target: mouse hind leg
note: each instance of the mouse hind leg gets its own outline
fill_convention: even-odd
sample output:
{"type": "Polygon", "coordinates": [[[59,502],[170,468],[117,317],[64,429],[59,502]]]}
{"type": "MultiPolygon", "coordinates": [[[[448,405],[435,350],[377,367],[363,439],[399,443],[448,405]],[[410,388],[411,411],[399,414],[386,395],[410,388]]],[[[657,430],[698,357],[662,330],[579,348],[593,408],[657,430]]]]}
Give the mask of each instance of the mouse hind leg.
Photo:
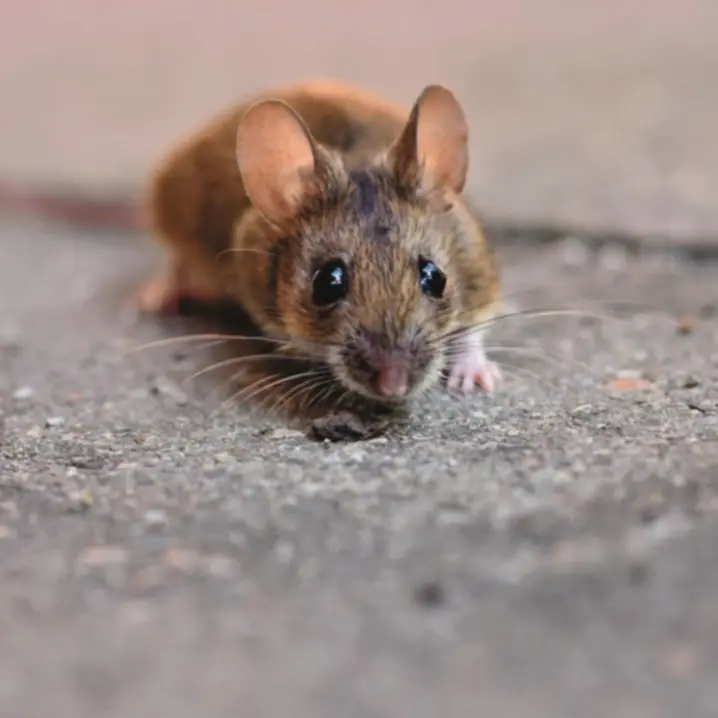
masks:
{"type": "Polygon", "coordinates": [[[134,303],[136,308],[141,314],[169,316],[183,314],[183,307],[192,302],[207,303],[215,302],[220,298],[218,293],[214,291],[205,283],[200,282],[191,269],[191,263],[180,257],[174,256],[169,259],[166,267],[158,272],[141,286],[134,296],[134,303]]]}
{"type": "Polygon", "coordinates": [[[203,226],[202,217],[207,214],[207,201],[205,188],[193,164],[196,149],[190,148],[169,156],[154,173],[145,191],[143,223],[148,236],[165,251],[166,265],[160,270],[135,293],[134,300],[136,309],[143,314],[172,315],[183,314],[182,307],[188,303],[212,303],[220,298],[212,244],[207,238],[207,228],[203,226]]]}

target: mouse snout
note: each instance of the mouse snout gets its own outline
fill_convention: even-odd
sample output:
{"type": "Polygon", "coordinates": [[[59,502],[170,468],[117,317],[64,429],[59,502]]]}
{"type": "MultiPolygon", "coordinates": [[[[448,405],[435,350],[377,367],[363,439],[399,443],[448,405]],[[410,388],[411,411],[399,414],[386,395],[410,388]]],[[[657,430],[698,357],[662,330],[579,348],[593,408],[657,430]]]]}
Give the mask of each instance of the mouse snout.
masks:
{"type": "Polygon", "coordinates": [[[378,357],[375,364],[374,390],[383,398],[395,400],[403,398],[407,393],[409,386],[410,369],[408,359],[397,352],[378,357]]]}
{"type": "Polygon", "coordinates": [[[431,358],[429,352],[421,350],[414,340],[405,342],[391,342],[375,335],[362,333],[348,342],[342,353],[343,374],[352,386],[371,396],[390,402],[399,402],[408,397],[422,380],[426,372],[431,358]]]}

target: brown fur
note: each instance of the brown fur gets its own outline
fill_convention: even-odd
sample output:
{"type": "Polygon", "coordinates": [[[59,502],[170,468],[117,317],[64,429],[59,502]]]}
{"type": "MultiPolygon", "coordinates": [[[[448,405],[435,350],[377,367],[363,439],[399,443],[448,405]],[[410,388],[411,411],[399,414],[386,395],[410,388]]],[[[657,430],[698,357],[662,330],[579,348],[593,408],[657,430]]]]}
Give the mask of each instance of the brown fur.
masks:
{"type": "Polygon", "coordinates": [[[337,82],[319,81],[280,89],[246,100],[183,142],[164,160],[150,182],[144,217],[154,234],[167,245],[172,257],[169,275],[154,282],[139,301],[144,308],[156,312],[178,293],[206,293],[238,300],[266,335],[287,340],[294,351],[332,364],[339,377],[361,394],[361,367],[355,367],[346,351],[361,333],[380,345],[399,347],[413,355],[417,386],[428,366],[438,367],[437,360],[449,332],[470,327],[491,316],[501,293],[498,272],[477,220],[461,195],[468,163],[465,121],[451,94],[439,87],[424,93],[410,112],[364,90],[337,82]],[[350,264],[350,296],[332,311],[314,307],[311,297],[313,273],[322,262],[338,257],[350,264]],[[444,297],[431,301],[420,292],[417,263],[420,254],[436,263],[448,277],[444,297]],[[271,106],[262,100],[282,101],[271,106]]]}

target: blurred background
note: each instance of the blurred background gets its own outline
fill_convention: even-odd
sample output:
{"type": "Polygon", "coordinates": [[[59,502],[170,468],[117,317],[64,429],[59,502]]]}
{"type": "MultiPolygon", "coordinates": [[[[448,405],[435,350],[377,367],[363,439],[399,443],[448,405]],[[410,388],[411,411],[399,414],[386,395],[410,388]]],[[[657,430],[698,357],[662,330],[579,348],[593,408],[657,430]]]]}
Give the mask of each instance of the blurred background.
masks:
{"type": "Polygon", "coordinates": [[[409,104],[427,82],[441,82],[453,88],[465,106],[471,124],[472,166],[469,187],[489,217],[521,222],[561,222],[594,228],[688,236],[718,229],[718,205],[712,197],[718,174],[717,112],[718,108],[718,2],[710,0],[369,0],[360,3],[228,0],[131,0],[109,4],[94,0],[26,0],[20,3],[6,2],[0,27],[0,177],[5,181],[58,184],[100,196],[134,191],[153,161],[175,139],[240,96],[271,85],[314,76],[330,76],[360,82],[409,104]]]}

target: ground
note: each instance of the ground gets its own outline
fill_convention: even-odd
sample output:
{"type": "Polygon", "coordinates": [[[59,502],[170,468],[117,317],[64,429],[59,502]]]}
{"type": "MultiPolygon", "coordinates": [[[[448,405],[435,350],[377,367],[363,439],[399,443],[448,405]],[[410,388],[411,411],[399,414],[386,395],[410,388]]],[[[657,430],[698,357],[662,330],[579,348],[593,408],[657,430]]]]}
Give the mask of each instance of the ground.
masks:
{"type": "Polygon", "coordinates": [[[408,426],[369,442],[327,445],[310,441],[291,427],[232,406],[216,412],[221,398],[211,381],[185,387],[181,380],[208,355],[177,356],[177,346],[127,352],[167,333],[168,327],[139,321],[123,308],[122,298],[156,261],[139,239],[8,220],[0,226],[2,320],[0,537],[2,654],[0,658],[0,714],[14,718],[157,715],[192,716],[437,716],[713,716],[716,708],[718,551],[718,357],[715,343],[718,303],[714,267],[661,254],[634,255],[617,245],[594,248],[571,239],[547,246],[499,243],[507,288],[507,313],[529,308],[581,311],[509,318],[498,323],[490,345],[508,377],[502,392],[469,400],[436,395],[417,407],[408,426]]]}
{"type": "Polygon", "coordinates": [[[0,541],[0,715],[4,718],[226,718],[475,718],[673,718],[718,716],[718,331],[717,109],[718,5],[714,0],[646,0],[408,3],[235,3],[187,0],[114,3],[39,0],[15,5],[0,26],[0,541]],[[371,441],[337,444],[313,443],[295,428],[224,401],[216,375],[184,381],[214,356],[211,347],[147,344],[177,333],[178,326],[137,320],[124,301],[156,267],[157,258],[140,235],[64,226],[19,211],[18,192],[45,190],[78,200],[135,198],[153,162],[173,141],[235,98],[268,86],[316,76],[346,78],[410,103],[427,83],[441,82],[455,91],[468,116],[471,150],[468,192],[483,212],[504,269],[508,313],[541,308],[497,322],[490,346],[508,381],[497,394],[464,400],[437,392],[415,407],[408,424],[371,441]]]}

